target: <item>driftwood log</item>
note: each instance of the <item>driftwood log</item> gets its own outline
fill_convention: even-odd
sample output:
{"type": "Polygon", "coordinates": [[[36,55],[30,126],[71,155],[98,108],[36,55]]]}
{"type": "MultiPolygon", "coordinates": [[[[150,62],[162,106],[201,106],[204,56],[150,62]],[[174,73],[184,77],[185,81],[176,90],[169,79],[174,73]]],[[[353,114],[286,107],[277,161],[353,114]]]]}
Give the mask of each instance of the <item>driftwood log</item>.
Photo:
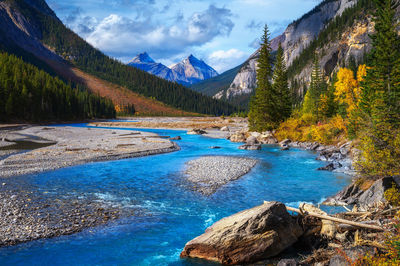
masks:
{"type": "Polygon", "coordinates": [[[318,213],[307,212],[303,210],[294,208],[287,206],[286,207],[287,211],[292,211],[298,213],[302,215],[307,215],[325,220],[329,220],[338,223],[351,225],[360,228],[364,228],[374,230],[381,231],[385,230],[382,227],[374,225],[365,224],[334,217],[326,215],[316,214],[318,213]]]}

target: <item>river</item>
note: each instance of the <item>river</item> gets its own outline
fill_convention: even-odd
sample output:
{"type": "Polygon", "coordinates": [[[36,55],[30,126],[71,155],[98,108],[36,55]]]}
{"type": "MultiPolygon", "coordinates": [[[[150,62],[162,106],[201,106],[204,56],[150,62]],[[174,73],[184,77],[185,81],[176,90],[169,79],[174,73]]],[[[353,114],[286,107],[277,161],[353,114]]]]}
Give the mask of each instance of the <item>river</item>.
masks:
{"type": "MultiPolygon", "coordinates": [[[[204,232],[206,228],[218,220],[233,213],[262,204],[264,200],[280,201],[292,206],[298,206],[299,202],[309,202],[317,204],[326,197],[335,193],[350,183],[350,177],[343,174],[315,170],[325,164],[317,160],[314,152],[295,149],[280,151],[278,146],[264,145],[262,151],[245,151],[237,149],[240,144],[223,139],[213,139],[197,135],[187,135],[185,131],[152,129],[139,129],[167,136],[181,136],[183,140],[176,142],[181,146],[181,151],[165,154],[124,160],[92,163],[43,173],[12,178],[12,182],[25,184],[39,193],[50,193],[62,197],[74,196],[89,197],[115,205],[136,210],[137,215],[112,222],[104,226],[88,229],[73,235],[40,240],[0,249],[0,265],[208,265],[205,261],[193,260],[182,260],[178,257],[186,242],[204,232]],[[185,180],[183,174],[186,161],[209,155],[247,156],[259,160],[257,166],[247,175],[222,187],[214,194],[208,197],[195,192],[185,180]],[[211,146],[220,146],[222,149],[210,149],[211,146]]],[[[73,126],[87,126],[84,124],[76,124],[73,126]]]]}

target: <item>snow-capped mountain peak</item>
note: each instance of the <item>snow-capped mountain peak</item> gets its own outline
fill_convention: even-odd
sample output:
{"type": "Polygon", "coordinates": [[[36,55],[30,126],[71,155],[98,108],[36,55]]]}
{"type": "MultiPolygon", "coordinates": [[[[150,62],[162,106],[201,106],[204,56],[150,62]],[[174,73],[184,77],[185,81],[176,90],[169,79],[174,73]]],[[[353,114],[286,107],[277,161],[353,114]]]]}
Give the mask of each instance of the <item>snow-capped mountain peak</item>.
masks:
{"type": "Polygon", "coordinates": [[[155,63],[155,61],[149,56],[147,52],[145,52],[143,53],[139,54],[132,60],[127,64],[132,63],[155,63]]]}
{"type": "Polygon", "coordinates": [[[184,77],[187,83],[191,84],[217,76],[218,74],[213,68],[208,65],[202,60],[198,59],[192,55],[191,55],[180,62],[170,67],[174,71],[179,74],[182,78],[184,77]]]}
{"type": "Polygon", "coordinates": [[[217,76],[218,74],[213,68],[208,65],[202,60],[197,59],[195,56],[191,55],[184,59],[180,62],[169,67],[169,68],[164,65],[160,63],[157,63],[145,52],[136,56],[133,60],[128,63],[128,65],[135,67],[168,80],[187,85],[196,83],[201,81],[207,79],[217,76]]]}

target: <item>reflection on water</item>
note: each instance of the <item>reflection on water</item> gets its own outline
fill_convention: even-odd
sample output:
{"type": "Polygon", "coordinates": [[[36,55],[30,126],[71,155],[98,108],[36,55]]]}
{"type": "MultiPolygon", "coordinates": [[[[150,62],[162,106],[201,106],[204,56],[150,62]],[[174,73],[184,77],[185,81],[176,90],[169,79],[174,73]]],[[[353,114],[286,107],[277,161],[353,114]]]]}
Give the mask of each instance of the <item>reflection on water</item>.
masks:
{"type": "Polygon", "coordinates": [[[325,164],[315,160],[315,153],[297,149],[281,152],[277,146],[264,146],[262,151],[244,151],[238,149],[239,144],[222,139],[211,139],[203,136],[189,135],[182,131],[170,130],[144,130],[172,137],[181,136],[182,140],[178,142],[182,150],[173,153],[116,161],[93,163],[58,170],[50,172],[20,177],[12,179],[16,186],[20,183],[30,187],[39,193],[50,193],[61,196],[74,195],[110,203],[127,208],[139,209],[141,215],[124,219],[100,228],[93,228],[74,235],[38,241],[0,249],[0,265],[89,265],[213,265],[200,260],[180,260],[179,255],[186,242],[200,234],[210,225],[221,218],[262,203],[265,200],[276,200],[295,206],[302,202],[318,203],[327,196],[333,194],[350,182],[350,178],[346,175],[314,170],[325,164]],[[259,160],[257,166],[247,175],[222,187],[214,194],[208,197],[195,192],[185,180],[183,173],[187,161],[208,155],[248,156],[259,160]],[[211,146],[220,146],[222,149],[210,149],[211,146]]]}

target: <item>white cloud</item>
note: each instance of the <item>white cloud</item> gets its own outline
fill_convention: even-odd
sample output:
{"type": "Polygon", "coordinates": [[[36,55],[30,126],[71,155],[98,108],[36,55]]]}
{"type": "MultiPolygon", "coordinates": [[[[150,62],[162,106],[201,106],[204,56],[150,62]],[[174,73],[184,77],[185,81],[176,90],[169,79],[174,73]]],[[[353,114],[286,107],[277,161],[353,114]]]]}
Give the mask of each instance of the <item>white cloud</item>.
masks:
{"type": "Polygon", "coordinates": [[[209,64],[219,72],[221,73],[234,67],[242,63],[246,60],[249,55],[246,53],[237,49],[231,49],[227,50],[221,50],[215,51],[208,56],[208,60],[209,64]]]}
{"type": "Polygon", "coordinates": [[[132,19],[116,14],[111,14],[103,19],[95,25],[91,24],[96,20],[91,20],[90,27],[86,24],[90,21],[87,17],[75,19],[75,24],[71,27],[79,34],[85,38],[91,44],[97,48],[115,57],[119,57],[134,56],[137,52],[151,51],[151,55],[157,58],[171,57],[191,48],[203,45],[211,41],[218,36],[229,36],[234,24],[231,20],[232,15],[230,10],[225,8],[219,8],[213,5],[209,5],[208,9],[201,12],[196,12],[186,19],[181,18],[178,23],[171,24],[161,23],[151,16],[149,16],[144,19],[140,18],[132,19]]]}

